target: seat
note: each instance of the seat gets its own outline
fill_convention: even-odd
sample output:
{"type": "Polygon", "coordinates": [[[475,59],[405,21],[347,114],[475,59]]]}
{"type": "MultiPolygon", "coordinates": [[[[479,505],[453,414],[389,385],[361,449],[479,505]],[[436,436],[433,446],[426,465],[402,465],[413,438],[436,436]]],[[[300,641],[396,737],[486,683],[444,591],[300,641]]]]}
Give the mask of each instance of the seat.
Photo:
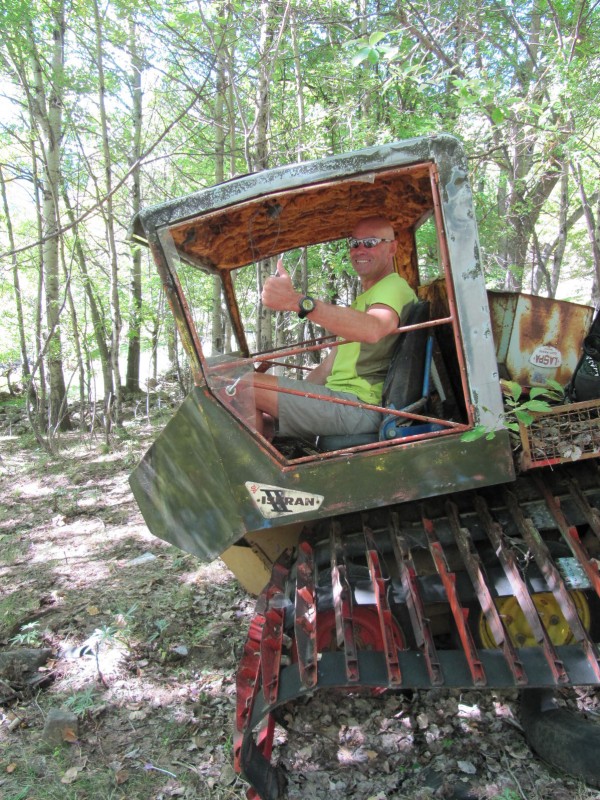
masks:
{"type": "MultiPolygon", "coordinates": [[[[430,328],[422,328],[399,334],[390,362],[383,388],[382,406],[394,410],[400,410],[417,413],[423,410],[428,398],[433,336],[430,328]]],[[[345,435],[328,435],[318,437],[317,446],[321,452],[343,449],[430,431],[434,429],[432,425],[414,425],[411,420],[390,414],[384,416],[379,431],[371,434],[345,435]]],[[[429,321],[430,305],[428,301],[418,300],[411,307],[402,325],[414,325],[429,321]]],[[[442,426],[435,426],[436,430],[442,426]]]]}

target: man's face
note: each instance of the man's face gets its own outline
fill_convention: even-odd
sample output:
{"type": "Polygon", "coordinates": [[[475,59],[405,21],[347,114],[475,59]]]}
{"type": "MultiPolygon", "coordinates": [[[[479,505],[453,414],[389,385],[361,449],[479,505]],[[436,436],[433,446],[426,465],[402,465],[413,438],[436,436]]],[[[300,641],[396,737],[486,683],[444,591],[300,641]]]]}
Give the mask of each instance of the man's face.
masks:
{"type": "MultiPolygon", "coordinates": [[[[394,240],[390,242],[381,242],[373,248],[366,248],[362,243],[356,248],[350,248],[350,260],[356,272],[360,278],[364,288],[368,288],[393,270],[393,257],[398,243],[394,240]]],[[[358,239],[376,238],[383,239],[394,239],[393,229],[388,224],[372,221],[365,221],[358,224],[352,232],[352,237],[358,239]]]]}

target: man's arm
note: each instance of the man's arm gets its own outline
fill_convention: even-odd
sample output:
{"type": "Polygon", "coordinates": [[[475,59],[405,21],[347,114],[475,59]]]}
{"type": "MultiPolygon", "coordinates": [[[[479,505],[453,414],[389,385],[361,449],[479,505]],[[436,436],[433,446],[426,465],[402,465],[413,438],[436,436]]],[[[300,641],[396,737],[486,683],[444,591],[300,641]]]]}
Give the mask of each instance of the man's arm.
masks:
{"type": "MultiPolygon", "coordinates": [[[[321,326],[333,334],[345,339],[367,343],[375,343],[398,328],[399,322],[398,314],[390,307],[383,304],[375,304],[365,312],[346,307],[333,305],[317,299],[315,308],[310,314],[310,320],[321,326]]],[[[277,275],[267,279],[263,285],[262,298],[263,304],[276,311],[298,311],[301,294],[295,290],[289,276],[280,259],[277,264],[277,275]]]]}

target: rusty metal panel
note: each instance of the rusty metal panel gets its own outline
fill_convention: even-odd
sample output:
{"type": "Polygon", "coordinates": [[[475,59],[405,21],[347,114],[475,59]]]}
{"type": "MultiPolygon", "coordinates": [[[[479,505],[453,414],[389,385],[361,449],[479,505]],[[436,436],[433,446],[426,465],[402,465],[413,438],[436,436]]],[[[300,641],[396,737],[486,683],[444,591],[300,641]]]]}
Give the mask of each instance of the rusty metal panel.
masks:
{"type": "Polygon", "coordinates": [[[549,379],[564,385],[569,381],[581,354],[581,344],[591,324],[594,311],[591,307],[539,296],[501,292],[488,292],[497,360],[503,376],[524,386],[544,386],[549,379]]]}
{"type": "Polygon", "coordinates": [[[273,458],[253,435],[240,424],[235,429],[233,418],[207,391],[196,388],[183,404],[130,477],[131,486],[147,525],[153,534],[205,560],[215,558],[249,532],[309,522],[341,514],[477,487],[504,482],[512,474],[513,463],[505,431],[501,431],[491,441],[461,442],[459,436],[447,436],[362,454],[342,453],[333,459],[325,457],[287,466],[273,458]]]}

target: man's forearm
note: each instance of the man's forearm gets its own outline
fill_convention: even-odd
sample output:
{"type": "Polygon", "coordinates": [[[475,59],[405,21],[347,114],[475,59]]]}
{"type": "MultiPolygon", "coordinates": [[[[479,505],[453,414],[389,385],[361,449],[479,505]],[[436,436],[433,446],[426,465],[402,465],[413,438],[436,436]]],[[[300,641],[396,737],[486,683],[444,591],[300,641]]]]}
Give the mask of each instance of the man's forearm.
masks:
{"type": "Polygon", "coordinates": [[[390,308],[385,308],[381,314],[378,309],[372,309],[368,312],[358,311],[348,307],[333,305],[317,299],[315,309],[308,316],[310,320],[324,328],[329,332],[342,338],[354,341],[373,343],[378,341],[397,327],[399,321],[393,319],[394,311],[390,308]]]}
{"type": "MultiPolygon", "coordinates": [[[[349,340],[370,343],[376,342],[396,329],[399,321],[398,314],[390,307],[382,304],[373,306],[366,312],[342,306],[337,306],[317,299],[315,309],[309,313],[309,319],[336,336],[349,340]]],[[[299,312],[300,308],[299,304],[302,294],[296,291],[291,280],[280,259],[277,264],[277,273],[266,280],[262,290],[262,301],[268,307],[277,311],[299,312]]]]}

